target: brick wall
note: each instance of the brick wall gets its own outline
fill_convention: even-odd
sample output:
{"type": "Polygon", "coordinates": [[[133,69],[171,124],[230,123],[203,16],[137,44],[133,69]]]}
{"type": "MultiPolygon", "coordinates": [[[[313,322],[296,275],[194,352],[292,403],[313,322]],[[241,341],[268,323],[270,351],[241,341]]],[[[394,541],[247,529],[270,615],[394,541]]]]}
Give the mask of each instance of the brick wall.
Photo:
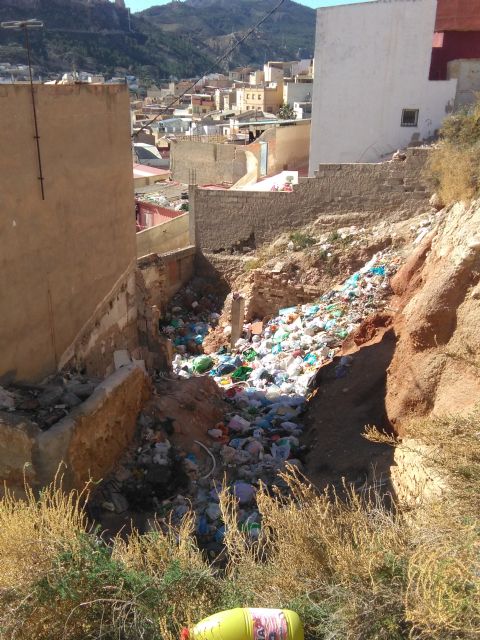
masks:
{"type": "Polygon", "coordinates": [[[164,316],[168,304],[172,298],[194,275],[195,246],[161,255],[151,254],[138,260],[136,275],[136,282],[138,317],[138,331],[141,350],[141,357],[145,360],[148,370],[169,370],[172,355],[168,342],[159,332],[158,320],[164,316]]]}
{"type": "Polygon", "coordinates": [[[319,297],[324,293],[322,286],[300,284],[296,284],[289,281],[288,275],[284,273],[266,272],[259,269],[254,271],[254,280],[252,289],[254,293],[248,299],[246,311],[246,316],[247,320],[261,319],[270,315],[276,314],[279,309],[295,305],[306,304],[319,297]]]}
{"type": "Polygon", "coordinates": [[[429,150],[422,148],[408,149],[406,160],[374,164],[337,164],[321,165],[314,178],[302,178],[292,193],[220,190],[210,191],[195,187],[190,188],[190,211],[194,221],[197,245],[208,251],[222,251],[246,242],[257,246],[275,239],[283,232],[302,227],[322,216],[336,216],[361,214],[358,220],[404,219],[428,207],[431,189],[422,172],[429,150]]]}

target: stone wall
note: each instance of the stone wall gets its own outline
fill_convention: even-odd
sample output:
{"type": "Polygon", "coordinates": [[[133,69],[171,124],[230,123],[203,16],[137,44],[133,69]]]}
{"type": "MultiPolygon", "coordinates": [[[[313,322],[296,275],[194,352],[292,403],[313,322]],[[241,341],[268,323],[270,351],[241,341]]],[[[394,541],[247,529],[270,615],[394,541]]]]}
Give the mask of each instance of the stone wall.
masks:
{"type": "Polygon", "coordinates": [[[248,303],[245,312],[245,316],[248,322],[257,319],[262,319],[266,316],[277,313],[280,308],[309,303],[324,293],[322,287],[313,284],[309,285],[301,285],[290,282],[287,274],[274,270],[270,273],[258,269],[253,272],[254,280],[252,290],[255,294],[248,298],[248,303]]]}
{"type": "Polygon", "coordinates": [[[276,238],[283,232],[302,227],[325,215],[340,218],[345,215],[376,221],[406,218],[425,209],[432,191],[423,173],[429,150],[422,148],[407,149],[405,160],[373,164],[335,164],[321,165],[314,178],[302,178],[292,193],[284,192],[257,192],[222,190],[206,190],[196,187],[190,187],[190,213],[195,229],[197,245],[202,249],[213,251],[228,250],[237,244],[247,243],[257,247],[276,238]]]}
{"type": "MultiPolygon", "coordinates": [[[[147,292],[150,303],[157,306],[163,314],[167,305],[175,294],[183,286],[193,277],[195,256],[196,251],[194,246],[190,246],[184,249],[163,254],[151,254],[140,259],[137,264],[137,288],[140,280],[142,289],[147,292]]],[[[140,309],[141,300],[136,298],[140,309]]]]}
{"type": "Polygon", "coordinates": [[[22,494],[24,483],[24,473],[27,480],[35,489],[52,482],[59,468],[64,478],[64,489],[82,488],[89,479],[98,481],[110,472],[134,438],[138,414],[150,396],[150,383],[144,371],[136,365],[130,365],[121,368],[98,385],[93,394],[67,416],[46,431],[42,431],[31,421],[0,411],[0,480],[18,495],[22,494]]]}

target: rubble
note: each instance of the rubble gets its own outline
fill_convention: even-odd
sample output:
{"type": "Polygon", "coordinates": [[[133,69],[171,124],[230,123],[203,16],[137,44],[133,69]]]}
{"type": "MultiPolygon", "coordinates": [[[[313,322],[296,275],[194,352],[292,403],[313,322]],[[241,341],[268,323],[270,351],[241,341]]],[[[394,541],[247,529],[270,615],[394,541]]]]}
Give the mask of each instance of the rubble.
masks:
{"type": "Polygon", "coordinates": [[[20,383],[10,384],[5,388],[0,386],[0,410],[5,410],[27,419],[42,430],[47,430],[85,400],[90,397],[100,381],[74,372],[63,372],[49,377],[37,385],[20,383]]]}

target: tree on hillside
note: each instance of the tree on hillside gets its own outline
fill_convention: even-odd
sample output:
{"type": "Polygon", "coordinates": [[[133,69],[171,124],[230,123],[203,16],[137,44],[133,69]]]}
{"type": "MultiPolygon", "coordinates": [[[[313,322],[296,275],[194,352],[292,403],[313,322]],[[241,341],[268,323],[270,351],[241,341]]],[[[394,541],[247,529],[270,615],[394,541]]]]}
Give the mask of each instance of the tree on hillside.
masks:
{"type": "Polygon", "coordinates": [[[296,119],[296,114],[294,110],[291,106],[286,103],[283,103],[279,110],[278,115],[279,119],[292,120],[296,119]]]}

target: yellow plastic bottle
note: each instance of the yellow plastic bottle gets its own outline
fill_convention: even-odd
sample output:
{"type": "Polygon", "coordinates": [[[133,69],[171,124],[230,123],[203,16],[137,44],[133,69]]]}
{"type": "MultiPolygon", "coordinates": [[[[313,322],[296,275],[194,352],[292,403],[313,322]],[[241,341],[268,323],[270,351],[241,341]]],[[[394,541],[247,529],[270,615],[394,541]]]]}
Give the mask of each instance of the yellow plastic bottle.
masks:
{"type": "Polygon", "coordinates": [[[215,614],[203,620],[189,630],[185,629],[182,635],[182,640],[304,640],[303,626],[297,613],[289,610],[256,608],[237,608],[215,614]]]}

